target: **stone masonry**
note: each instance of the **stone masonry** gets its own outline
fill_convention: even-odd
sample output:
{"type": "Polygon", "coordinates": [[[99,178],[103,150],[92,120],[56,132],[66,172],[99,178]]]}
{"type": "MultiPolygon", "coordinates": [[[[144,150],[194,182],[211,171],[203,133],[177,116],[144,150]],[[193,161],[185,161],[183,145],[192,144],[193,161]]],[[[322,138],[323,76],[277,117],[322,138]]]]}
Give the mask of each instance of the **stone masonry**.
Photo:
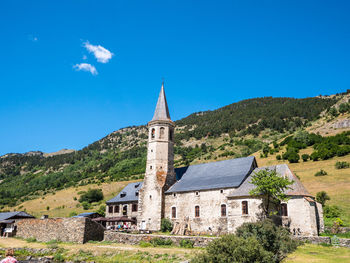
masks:
{"type": "Polygon", "coordinates": [[[39,241],[43,242],[47,242],[53,240],[61,241],[66,242],[71,242],[84,243],[90,240],[100,241],[103,240],[104,234],[104,227],[97,223],[87,218],[51,218],[47,219],[31,219],[23,220],[16,222],[17,227],[17,231],[16,236],[24,238],[34,238],[39,241]]]}

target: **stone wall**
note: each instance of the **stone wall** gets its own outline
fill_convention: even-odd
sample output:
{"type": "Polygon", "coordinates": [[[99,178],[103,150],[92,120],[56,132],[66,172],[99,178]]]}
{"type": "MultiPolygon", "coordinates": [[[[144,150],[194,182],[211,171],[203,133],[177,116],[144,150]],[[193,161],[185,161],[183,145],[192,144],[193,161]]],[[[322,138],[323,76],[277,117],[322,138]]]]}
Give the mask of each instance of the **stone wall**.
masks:
{"type": "MultiPolygon", "coordinates": [[[[327,244],[331,244],[331,237],[321,236],[300,236],[298,237],[293,237],[294,239],[299,240],[305,242],[309,242],[313,244],[319,244],[323,243],[327,244]]],[[[343,238],[339,238],[339,246],[343,247],[347,247],[350,248],[350,239],[343,238]]]]}
{"type": "Polygon", "coordinates": [[[54,240],[66,242],[71,242],[84,243],[90,240],[94,240],[98,241],[103,240],[104,234],[104,227],[97,223],[92,221],[87,218],[50,218],[48,219],[31,219],[21,220],[16,223],[17,227],[17,231],[16,236],[24,238],[36,238],[38,241],[47,242],[51,240],[54,240]]]}
{"type": "Polygon", "coordinates": [[[173,236],[161,235],[139,234],[130,234],[111,231],[105,231],[104,241],[109,241],[121,243],[125,244],[136,245],[140,243],[140,241],[143,241],[148,242],[153,239],[155,238],[168,239],[172,240],[173,244],[179,246],[181,240],[185,239],[186,240],[190,240],[194,242],[194,246],[197,247],[204,247],[206,246],[217,237],[190,236],[173,236]]]}

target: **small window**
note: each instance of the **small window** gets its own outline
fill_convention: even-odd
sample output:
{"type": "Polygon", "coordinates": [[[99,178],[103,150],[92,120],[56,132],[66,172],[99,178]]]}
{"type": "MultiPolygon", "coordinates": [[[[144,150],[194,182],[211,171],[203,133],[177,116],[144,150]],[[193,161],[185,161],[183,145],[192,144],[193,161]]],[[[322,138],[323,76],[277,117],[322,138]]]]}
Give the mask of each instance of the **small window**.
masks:
{"type": "Polygon", "coordinates": [[[139,196],[139,191],[136,191],[135,194],[135,196],[139,196]]]}
{"type": "Polygon", "coordinates": [[[176,207],[172,207],[172,218],[176,218],[176,207]]]}
{"type": "Polygon", "coordinates": [[[244,215],[248,215],[248,201],[242,201],[242,214],[244,215]]]}
{"type": "Polygon", "coordinates": [[[126,216],[127,214],[127,205],[124,205],[123,208],[123,215],[126,216]]]}
{"type": "Polygon", "coordinates": [[[151,138],[154,139],[155,137],[155,131],[154,127],[151,131],[151,138]]]}
{"type": "Polygon", "coordinates": [[[172,141],[173,139],[173,129],[170,128],[169,133],[169,140],[172,141]]]}
{"type": "Polygon", "coordinates": [[[152,199],[152,195],[150,195],[149,198],[152,199]]]}
{"type": "Polygon", "coordinates": [[[287,204],[286,203],[282,203],[281,206],[281,215],[284,216],[288,216],[287,204]]]}
{"type": "Polygon", "coordinates": [[[109,213],[113,213],[113,206],[108,206],[108,211],[109,213]]]}
{"type": "Polygon", "coordinates": [[[114,213],[119,213],[119,205],[115,205],[117,206],[114,206],[114,213]]]}
{"type": "Polygon", "coordinates": [[[220,193],[223,193],[223,190],[220,190],[220,193]]]}
{"type": "Polygon", "coordinates": [[[165,130],[165,128],[163,127],[161,127],[160,130],[159,138],[162,139],[164,138],[165,130]]]}
{"type": "Polygon", "coordinates": [[[121,197],[122,198],[126,196],[126,192],[121,192],[120,198],[121,197]]]}
{"type": "Polygon", "coordinates": [[[195,216],[196,218],[200,217],[200,207],[199,206],[195,206],[195,216]]]}
{"type": "Polygon", "coordinates": [[[152,169],[152,166],[150,166],[150,169],[152,169]]]}
{"type": "Polygon", "coordinates": [[[199,194],[198,190],[196,193],[195,191],[195,195],[198,196],[199,194]]]}
{"type": "Polygon", "coordinates": [[[138,205],[136,204],[132,204],[132,212],[136,212],[138,209],[138,205]]]}
{"type": "Polygon", "coordinates": [[[174,193],[173,196],[176,197],[176,193],[174,193]]]}
{"type": "Polygon", "coordinates": [[[226,206],[227,205],[223,204],[221,206],[221,215],[222,217],[226,217],[226,206]]]}

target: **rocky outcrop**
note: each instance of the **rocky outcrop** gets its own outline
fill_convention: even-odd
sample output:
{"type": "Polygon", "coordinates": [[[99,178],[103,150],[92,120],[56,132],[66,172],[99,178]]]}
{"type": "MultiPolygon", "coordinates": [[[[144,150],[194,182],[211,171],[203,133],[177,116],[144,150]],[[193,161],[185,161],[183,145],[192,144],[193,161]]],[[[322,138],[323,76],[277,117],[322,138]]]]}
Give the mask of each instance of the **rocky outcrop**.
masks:
{"type": "Polygon", "coordinates": [[[350,126],[350,119],[342,119],[344,120],[339,120],[339,121],[334,123],[333,126],[333,128],[337,129],[344,128],[349,128],[350,126]]]}

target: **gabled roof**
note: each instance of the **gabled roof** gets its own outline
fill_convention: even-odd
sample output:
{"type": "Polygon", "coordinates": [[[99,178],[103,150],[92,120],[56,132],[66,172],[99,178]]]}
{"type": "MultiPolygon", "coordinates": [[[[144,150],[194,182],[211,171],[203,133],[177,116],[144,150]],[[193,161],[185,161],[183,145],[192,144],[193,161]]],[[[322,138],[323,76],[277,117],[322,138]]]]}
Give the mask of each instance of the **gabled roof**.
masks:
{"type": "Polygon", "coordinates": [[[287,196],[312,196],[306,189],[299,180],[292,172],[286,164],[282,164],[278,165],[255,168],[254,170],[238,189],[234,189],[230,195],[227,197],[233,197],[250,196],[249,192],[255,188],[255,187],[251,182],[252,175],[253,175],[257,172],[264,169],[269,170],[276,170],[277,173],[283,176],[287,176],[289,180],[293,180],[293,184],[289,187],[291,188],[286,191],[287,196]]]}
{"type": "Polygon", "coordinates": [[[0,221],[12,219],[23,218],[33,218],[35,217],[31,215],[26,213],[27,212],[20,211],[16,211],[18,212],[4,212],[0,213],[0,221]]]}
{"type": "Polygon", "coordinates": [[[170,193],[205,190],[237,187],[242,184],[246,177],[250,174],[253,169],[257,167],[256,161],[254,156],[240,158],[227,160],[201,164],[175,169],[177,179],[178,181],[165,193],[170,193]]]}
{"type": "Polygon", "coordinates": [[[92,215],[96,214],[100,216],[100,214],[96,212],[84,212],[86,213],[82,213],[76,216],[73,217],[88,217],[92,215]]]}
{"type": "Polygon", "coordinates": [[[123,189],[117,196],[111,199],[106,202],[107,204],[116,203],[122,203],[129,202],[138,201],[138,195],[135,194],[138,193],[142,186],[143,182],[133,182],[135,183],[130,183],[126,186],[123,189]]]}
{"type": "Polygon", "coordinates": [[[163,82],[161,89],[158,99],[154,115],[151,121],[162,120],[170,120],[170,116],[166,98],[164,88],[164,84],[163,82]]]}

